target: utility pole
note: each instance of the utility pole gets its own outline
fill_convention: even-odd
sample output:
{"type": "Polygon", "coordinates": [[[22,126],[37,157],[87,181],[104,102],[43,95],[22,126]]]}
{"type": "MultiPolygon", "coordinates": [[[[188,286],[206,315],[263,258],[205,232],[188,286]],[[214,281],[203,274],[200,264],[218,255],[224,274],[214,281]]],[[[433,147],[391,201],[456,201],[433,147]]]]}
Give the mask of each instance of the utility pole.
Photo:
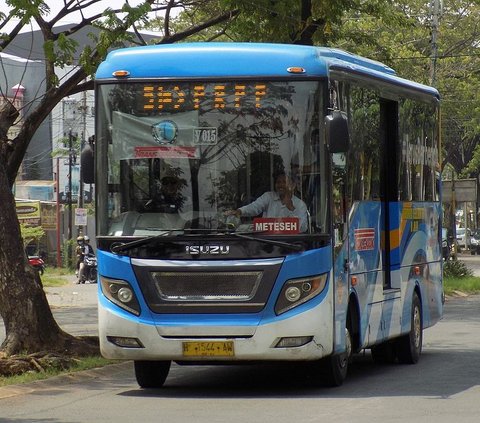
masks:
{"type": "Polygon", "coordinates": [[[73,135],[70,127],[68,136],[69,142],[69,149],[68,172],[68,185],[67,202],[69,210],[68,219],[68,240],[72,240],[72,178],[73,156],[73,135]]]}
{"type": "Polygon", "coordinates": [[[56,159],[56,172],[55,176],[56,192],[56,247],[56,257],[57,267],[61,267],[62,263],[61,254],[61,250],[60,221],[60,202],[59,198],[60,194],[60,186],[59,182],[60,172],[60,164],[59,166],[60,159],[58,156],[56,159]]]}
{"type": "MultiPolygon", "coordinates": [[[[456,259],[457,257],[458,248],[456,234],[456,203],[455,180],[455,171],[452,165],[452,185],[451,208],[451,219],[453,243],[453,258],[456,259]]],[[[466,237],[466,233],[465,231],[465,235],[466,237]]]]}
{"type": "Polygon", "coordinates": [[[443,5],[441,4],[442,0],[431,0],[432,17],[431,30],[431,54],[430,77],[430,82],[432,86],[436,86],[436,69],[438,53],[437,34],[438,36],[439,21],[443,5]]]}
{"type": "MultiPolygon", "coordinates": [[[[69,150],[68,167],[68,191],[67,195],[68,215],[68,234],[67,238],[69,242],[72,238],[72,169],[73,137],[72,130],[73,129],[69,128],[68,139],[69,150]]],[[[72,247],[70,241],[68,244],[68,263],[72,263],[72,247]]]]}
{"type": "MultiPolygon", "coordinates": [[[[82,121],[82,131],[80,141],[80,162],[79,183],[78,204],[78,208],[84,208],[84,188],[82,171],[81,154],[85,145],[86,129],[86,111],[87,109],[86,94],[85,90],[82,95],[81,115],[82,121]]],[[[83,226],[79,225],[78,228],[78,234],[83,233],[83,226]]]]}

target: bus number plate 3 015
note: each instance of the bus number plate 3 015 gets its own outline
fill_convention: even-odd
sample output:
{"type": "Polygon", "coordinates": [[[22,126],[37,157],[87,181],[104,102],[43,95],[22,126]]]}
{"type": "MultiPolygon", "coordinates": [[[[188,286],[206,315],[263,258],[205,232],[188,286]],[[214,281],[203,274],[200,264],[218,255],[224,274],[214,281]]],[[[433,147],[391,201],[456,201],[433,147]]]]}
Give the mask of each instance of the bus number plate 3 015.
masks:
{"type": "Polygon", "coordinates": [[[193,137],[193,141],[194,145],[217,145],[217,127],[200,127],[198,128],[194,128],[193,137]]]}
{"type": "Polygon", "coordinates": [[[233,341],[229,341],[219,342],[183,342],[183,356],[212,357],[210,356],[221,357],[229,357],[234,356],[234,348],[233,341]]]}

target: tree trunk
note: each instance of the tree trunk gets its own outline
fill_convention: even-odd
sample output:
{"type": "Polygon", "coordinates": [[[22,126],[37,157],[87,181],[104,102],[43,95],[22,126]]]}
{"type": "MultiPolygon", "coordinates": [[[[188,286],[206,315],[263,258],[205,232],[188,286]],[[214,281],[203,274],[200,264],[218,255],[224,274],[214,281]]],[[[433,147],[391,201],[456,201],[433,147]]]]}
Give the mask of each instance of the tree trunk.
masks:
{"type": "MultiPolygon", "coordinates": [[[[54,319],[47,300],[39,275],[28,264],[22,241],[19,224],[16,214],[15,201],[5,166],[10,148],[5,131],[0,126],[0,237],[1,241],[0,246],[0,315],[3,319],[5,327],[6,337],[0,348],[6,356],[22,352],[54,351],[66,354],[89,354],[97,353],[98,349],[89,344],[77,339],[61,330],[54,319]]],[[[14,114],[1,114],[6,120],[14,114]]]]}

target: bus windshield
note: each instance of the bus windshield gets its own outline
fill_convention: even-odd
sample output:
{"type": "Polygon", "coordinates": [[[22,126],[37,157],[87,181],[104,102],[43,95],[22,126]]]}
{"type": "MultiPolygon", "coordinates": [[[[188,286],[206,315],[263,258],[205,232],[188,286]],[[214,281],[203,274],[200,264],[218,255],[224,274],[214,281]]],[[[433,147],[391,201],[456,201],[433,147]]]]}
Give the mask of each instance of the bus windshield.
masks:
{"type": "Polygon", "coordinates": [[[323,82],[318,80],[300,81],[169,81],[159,80],[99,84],[97,88],[98,110],[96,140],[97,160],[97,179],[97,229],[100,236],[143,236],[182,233],[192,229],[215,233],[226,231],[251,232],[286,236],[327,232],[327,184],[323,133],[318,116],[322,116],[323,82]]]}

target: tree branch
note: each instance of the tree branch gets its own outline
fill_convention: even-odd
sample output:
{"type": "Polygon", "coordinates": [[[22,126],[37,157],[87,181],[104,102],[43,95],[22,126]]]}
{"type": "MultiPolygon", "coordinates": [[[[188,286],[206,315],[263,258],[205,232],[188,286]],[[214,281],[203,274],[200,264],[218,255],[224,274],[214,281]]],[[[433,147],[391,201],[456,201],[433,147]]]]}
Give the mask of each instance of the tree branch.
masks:
{"type": "Polygon", "coordinates": [[[175,0],[169,0],[165,13],[164,26],[164,31],[165,37],[170,37],[170,29],[169,25],[170,21],[170,17],[171,9],[175,2],[175,0]]]}
{"type": "MultiPolygon", "coordinates": [[[[24,26],[23,22],[19,22],[9,34],[7,35],[5,35],[5,33],[3,38],[1,38],[0,47],[0,51],[3,51],[19,33],[20,31],[24,26]]],[[[4,24],[8,23],[9,19],[7,19],[1,24],[0,29],[4,26],[4,24]]]]}
{"type": "Polygon", "coordinates": [[[202,30],[223,22],[230,20],[237,16],[240,12],[239,8],[234,10],[226,12],[201,24],[197,25],[186,30],[175,34],[169,37],[165,36],[156,44],[167,44],[174,43],[178,41],[182,40],[193,34],[200,32],[202,30]]]}
{"type": "Polygon", "coordinates": [[[68,80],[64,82],[57,88],[52,88],[47,91],[34,111],[26,117],[17,136],[13,141],[13,150],[9,156],[7,161],[6,168],[9,181],[12,186],[31,139],[33,135],[47,116],[51,113],[53,109],[63,98],[68,96],[87,76],[83,68],[79,68],[68,80]]]}

